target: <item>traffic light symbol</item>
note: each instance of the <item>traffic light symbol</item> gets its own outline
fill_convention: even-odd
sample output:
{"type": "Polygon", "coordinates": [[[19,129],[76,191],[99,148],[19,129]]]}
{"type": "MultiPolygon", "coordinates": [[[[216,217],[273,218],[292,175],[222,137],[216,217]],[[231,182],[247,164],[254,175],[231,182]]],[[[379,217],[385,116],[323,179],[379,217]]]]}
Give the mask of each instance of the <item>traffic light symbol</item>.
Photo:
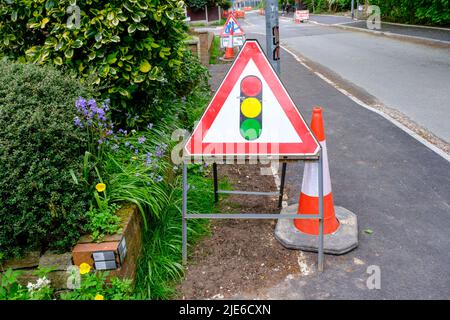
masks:
{"type": "Polygon", "coordinates": [[[240,89],[241,89],[240,104],[240,132],[243,138],[250,141],[260,137],[262,130],[262,84],[259,78],[251,75],[242,79],[240,89]]]}

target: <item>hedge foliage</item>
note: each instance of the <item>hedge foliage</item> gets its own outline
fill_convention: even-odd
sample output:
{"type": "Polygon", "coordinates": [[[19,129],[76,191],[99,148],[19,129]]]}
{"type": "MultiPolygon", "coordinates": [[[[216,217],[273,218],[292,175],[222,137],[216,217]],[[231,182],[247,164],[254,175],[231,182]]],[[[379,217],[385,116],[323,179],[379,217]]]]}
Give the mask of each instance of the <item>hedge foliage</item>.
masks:
{"type": "Polygon", "coordinates": [[[155,99],[175,94],[177,88],[190,80],[189,75],[183,74],[182,65],[185,61],[186,48],[183,41],[186,37],[187,26],[184,22],[183,2],[176,0],[113,0],[109,1],[95,0],[76,1],[72,0],[2,0],[0,4],[0,52],[11,58],[43,64],[50,64],[66,67],[77,72],[82,80],[94,85],[100,90],[104,98],[110,98],[117,117],[123,119],[128,114],[143,115],[151,119],[153,108],[156,104],[155,99]],[[135,110],[137,107],[146,110],[135,110]]]}
{"type": "Polygon", "coordinates": [[[450,4],[449,0],[371,0],[369,4],[379,6],[381,11],[382,18],[389,21],[416,24],[445,25],[450,25],[450,4]]]}
{"type": "MultiPolygon", "coordinates": [[[[364,1],[362,0],[358,3],[379,6],[383,20],[394,22],[414,24],[437,25],[450,25],[450,4],[449,0],[374,0],[364,1]]],[[[351,0],[303,0],[302,2],[308,9],[312,11],[314,1],[315,12],[335,11],[346,11],[351,9],[351,0]]],[[[355,0],[355,11],[357,1],[355,0]]],[[[290,3],[295,1],[289,0],[290,3]]]]}
{"type": "Polygon", "coordinates": [[[84,216],[90,197],[81,185],[75,185],[71,176],[70,170],[80,178],[83,170],[83,156],[88,137],[86,132],[76,131],[73,121],[75,114],[74,102],[77,96],[82,95],[86,96],[91,94],[90,90],[85,88],[71,77],[63,75],[52,67],[42,67],[34,65],[0,61],[0,251],[4,257],[16,255],[27,249],[39,249],[44,248],[67,249],[78,240],[84,221],[84,216]]]}

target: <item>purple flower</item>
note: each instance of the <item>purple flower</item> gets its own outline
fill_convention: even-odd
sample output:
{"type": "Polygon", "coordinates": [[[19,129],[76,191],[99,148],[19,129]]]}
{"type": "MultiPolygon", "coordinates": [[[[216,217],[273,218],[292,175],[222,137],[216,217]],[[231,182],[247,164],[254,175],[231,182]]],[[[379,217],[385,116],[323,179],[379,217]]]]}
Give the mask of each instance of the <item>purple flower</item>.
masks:
{"type": "Polygon", "coordinates": [[[130,142],[126,141],[125,144],[126,147],[130,146],[130,142]]]}
{"type": "Polygon", "coordinates": [[[135,154],[139,153],[139,150],[137,148],[134,150],[135,154]]]}
{"type": "Polygon", "coordinates": [[[153,128],[153,123],[149,123],[147,126],[147,129],[150,130],[153,128]]]}
{"type": "Polygon", "coordinates": [[[152,161],[151,157],[152,155],[152,154],[148,152],[146,155],[146,165],[147,167],[151,165],[152,161]]]}
{"type": "Polygon", "coordinates": [[[112,135],[113,133],[114,132],[110,129],[111,130],[106,131],[106,135],[112,135]]]}
{"type": "Polygon", "coordinates": [[[76,108],[78,112],[83,113],[86,109],[86,99],[85,99],[82,97],[78,97],[75,103],[76,108]]]}
{"type": "Polygon", "coordinates": [[[143,136],[142,136],[138,138],[138,143],[141,144],[145,142],[146,140],[147,139],[143,136]]]}
{"type": "Polygon", "coordinates": [[[105,140],[106,139],[102,138],[98,140],[99,145],[100,144],[103,144],[105,140]]]}
{"type": "Polygon", "coordinates": [[[95,99],[89,99],[87,103],[89,107],[92,111],[94,111],[97,105],[95,99]]]}
{"type": "Polygon", "coordinates": [[[158,176],[154,179],[155,181],[155,182],[159,183],[160,182],[164,179],[163,178],[162,176],[158,176]]]}
{"type": "Polygon", "coordinates": [[[155,149],[155,155],[158,157],[162,157],[164,155],[165,151],[165,150],[167,147],[167,145],[163,143],[161,144],[156,146],[155,149]]]}
{"type": "Polygon", "coordinates": [[[79,116],[75,117],[74,122],[75,125],[80,128],[83,128],[83,125],[79,117],[77,117],[79,116]]]}

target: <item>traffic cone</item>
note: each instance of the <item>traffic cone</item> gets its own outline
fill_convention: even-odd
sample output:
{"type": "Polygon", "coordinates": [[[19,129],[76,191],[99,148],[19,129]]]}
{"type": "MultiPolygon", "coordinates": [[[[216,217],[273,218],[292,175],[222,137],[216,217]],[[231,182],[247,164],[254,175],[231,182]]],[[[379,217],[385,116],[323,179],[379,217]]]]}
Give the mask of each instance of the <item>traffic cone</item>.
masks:
{"type": "Polygon", "coordinates": [[[231,30],[231,34],[230,34],[228,43],[226,48],[225,53],[223,57],[223,60],[229,61],[234,60],[234,56],[233,39],[233,30],[231,30]]]}
{"type": "MultiPolygon", "coordinates": [[[[335,212],[332,193],[327,153],[324,125],[322,115],[322,109],[319,107],[314,107],[311,124],[311,129],[313,133],[319,141],[322,147],[323,167],[323,181],[324,209],[324,234],[330,234],[336,231],[339,227],[339,223],[335,216],[335,212]]],[[[304,170],[301,193],[299,199],[298,214],[319,214],[318,175],[319,162],[306,162],[304,170]]],[[[300,231],[307,234],[315,235],[319,234],[319,219],[294,219],[294,226],[300,231]]]]}

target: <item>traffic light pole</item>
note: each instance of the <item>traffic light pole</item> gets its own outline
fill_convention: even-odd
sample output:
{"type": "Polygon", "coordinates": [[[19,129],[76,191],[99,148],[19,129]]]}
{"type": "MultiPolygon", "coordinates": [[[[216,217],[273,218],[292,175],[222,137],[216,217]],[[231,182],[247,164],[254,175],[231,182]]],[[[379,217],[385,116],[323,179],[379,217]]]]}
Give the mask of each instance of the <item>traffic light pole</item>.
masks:
{"type": "Polygon", "coordinates": [[[266,52],[268,59],[279,76],[280,74],[280,58],[279,35],[279,30],[278,7],[278,0],[266,0],[265,5],[266,32],[266,52]]]}

